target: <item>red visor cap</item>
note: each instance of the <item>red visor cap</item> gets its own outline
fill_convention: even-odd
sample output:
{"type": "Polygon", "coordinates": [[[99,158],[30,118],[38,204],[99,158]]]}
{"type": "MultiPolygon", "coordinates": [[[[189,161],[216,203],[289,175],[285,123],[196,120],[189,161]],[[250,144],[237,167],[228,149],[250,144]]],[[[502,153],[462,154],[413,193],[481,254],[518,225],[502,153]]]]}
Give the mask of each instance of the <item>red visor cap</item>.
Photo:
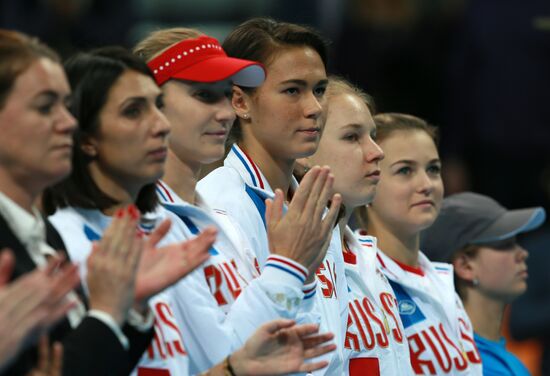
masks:
{"type": "Polygon", "coordinates": [[[178,79],[199,82],[215,82],[230,78],[236,85],[248,87],[256,87],[262,84],[266,75],[264,67],[260,63],[248,60],[228,57],[217,40],[207,36],[202,36],[197,38],[184,40],[174,45],[152,60],[147,64],[159,86],[171,79],[178,79]]]}

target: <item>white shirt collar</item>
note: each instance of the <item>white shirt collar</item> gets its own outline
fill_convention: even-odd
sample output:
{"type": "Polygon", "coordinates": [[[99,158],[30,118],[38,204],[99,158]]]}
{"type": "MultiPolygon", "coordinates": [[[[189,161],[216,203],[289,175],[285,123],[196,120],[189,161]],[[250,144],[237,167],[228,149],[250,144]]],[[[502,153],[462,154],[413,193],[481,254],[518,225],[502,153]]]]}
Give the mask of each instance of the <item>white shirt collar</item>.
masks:
{"type": "MultiPolygon", "coordinates": [[[[6,220],[7,224],[22,244],[31,258],[38,267],[45,266],[47,263],[46,255],[55,255],[56,253],[46,242],[45,221],[37,208],[33,206],[30,213],[24,209],[0,191],[0,211],[6,220]]],[[[70,324],[74,329],[80,323],[85,314],[85,307],[73,290],[65,298],[76,303],[74,307],[66,314],[70,324]]]]}
{"type": "Polygon", "coordinates": [[[32,213],[28,212],[3,193],[0,191],[0,211],[5,218],[8,225],[15,235],[22,243],[33,260],[38,265],[44,265],[46,262],[44,255],[44,249],[36,245],[46,243],[45,224],[43,218],[36,207],[32,206],[32,213]]]}

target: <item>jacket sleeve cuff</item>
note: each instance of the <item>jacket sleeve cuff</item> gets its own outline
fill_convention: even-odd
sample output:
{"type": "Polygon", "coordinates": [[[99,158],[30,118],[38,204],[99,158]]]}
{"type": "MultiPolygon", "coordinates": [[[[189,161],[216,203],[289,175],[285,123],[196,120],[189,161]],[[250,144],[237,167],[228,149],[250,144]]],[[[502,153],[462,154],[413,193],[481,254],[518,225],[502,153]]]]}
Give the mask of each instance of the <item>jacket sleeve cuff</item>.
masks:
{"type": "Polygon", "coordinates": [[[303,285],[302,290],[304,294],[304,300],[311,299],[316,295],[317,280],[314,280],[314,282],[307,284],[303,285]]]}
{"type": "Polygon", "coordinates": [[[129,342],[127,338],[124,334],[122,330],[113,318],[108,314],[102,311],[98,310],[92,310],[94,309],[88,311],[87,316],[92,317],[104,323],[108,327],[109,327],[119,340],[122,346],[125,350],[129,350],[129,342]]]}
{"type": "Polygon", "coordinates": [[[297,288],[298,290],[302,290],[308,274],[308,272],[306,268],[300,264],[286,257],[275,255],[270,255],[267,259],[262,274],[262,279],[274,282],[281,283],[297,288]]]}

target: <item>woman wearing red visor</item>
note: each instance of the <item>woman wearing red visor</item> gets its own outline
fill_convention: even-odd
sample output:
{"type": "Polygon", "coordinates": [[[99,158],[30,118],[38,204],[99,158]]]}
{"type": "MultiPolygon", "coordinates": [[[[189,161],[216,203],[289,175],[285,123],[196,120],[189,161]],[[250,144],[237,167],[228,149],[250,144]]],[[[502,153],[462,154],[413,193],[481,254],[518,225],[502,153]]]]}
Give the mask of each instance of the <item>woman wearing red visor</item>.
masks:
{"type": "MultiPolygon", "coordinates": [[[[297,319],[301,321],[314,321],[310,314],[299,314],[304,294],[302,289],[307,269],[285,255],[273,255],[272,265],[259,274],[253,250],[235,219],[225,212],[212,210],[207,202],[195,189],[202,167],[223,158],[225,142],[236,116],[231,104],[232,84],[254,89],[266,79],[263,65],[252,61],[227,57],[217,40],[192,29],[176,28],[154,32],[137,45],[134,52],[145,59],[164,95],[164,112],[172,127],[164,177],[157,184],[157,193],[165,207],[180,218],[184,224],[181,236],[191,239],[208,226],[215,226],[218,231],[217,239],[210,251],[211,256],[193,276],[179,282],[174,289],[175,295],[172,313],[182,331],[182,341],[189,356],[190,374],[201,372],[219,362],[242,345],[261,324],[277,318],[297,319]]],[[[298,230],[271,237],[272,244],[279,244],[287,238],[299,236],[298,230]]],[[[310,371],[325,366],[326,362],[305,364],[299,371],[310,371]]],[[[332,350],[333,346],[324,346],[322,352],[332,350]]]]}

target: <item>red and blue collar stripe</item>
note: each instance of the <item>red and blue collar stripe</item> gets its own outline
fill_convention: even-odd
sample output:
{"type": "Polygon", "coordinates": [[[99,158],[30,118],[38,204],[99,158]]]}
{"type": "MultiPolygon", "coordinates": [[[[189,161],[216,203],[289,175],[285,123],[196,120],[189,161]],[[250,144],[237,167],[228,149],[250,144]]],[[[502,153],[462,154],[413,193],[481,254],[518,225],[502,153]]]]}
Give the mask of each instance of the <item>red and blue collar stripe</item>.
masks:
{"type": "Polygon", "coordinates": [[[258,188],[265,189],[265,185],[262,178],[261,174],[257,166],[246,152],[240,148],[235,144],[230,148],[244,166],[250,177],[253,185],[258,188]]]}
{"type": "Polygon", "coordinates": [[[159,180],[158,180],[156,184],[156,192],[160,195],[164,202],[176,203],[172,196],[169,189],[159,180]]]}
{"type": "Polygon", "coordinates": [[[368,238],[358,238],[359,241],[362,246],[371,247],[373,247],[374,243],[372,239],[368,238]]]}

